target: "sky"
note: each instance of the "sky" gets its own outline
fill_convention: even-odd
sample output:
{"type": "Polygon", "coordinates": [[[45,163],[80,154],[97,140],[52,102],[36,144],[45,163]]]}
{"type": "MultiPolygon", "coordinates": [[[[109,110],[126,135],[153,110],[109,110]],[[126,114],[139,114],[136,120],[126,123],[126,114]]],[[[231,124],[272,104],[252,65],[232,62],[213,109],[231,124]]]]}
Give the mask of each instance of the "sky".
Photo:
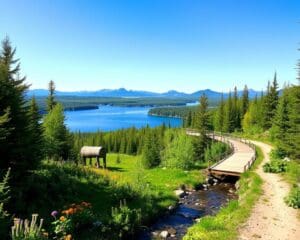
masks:
{"type": "Polygon", "coordinates": [[[188,93],[207,88],[219,91],[227,91],[235,86],[241,89],[246,83],[251,89],[261,90],[265,88],[268,80],[272,80],[275,70],[281,87],[285,82],[297,83],[295,65],[300,56],[299,48],[300,36],[300,0],[135,0],[0,0],[0,39],[8,35],[12,43],[17,49],[17,57],[21,59],[22,74],[26,75],[32,89],[46,88],[50,79],[55,81],[57,89],[67,91],[109,89],[124,87],[128,89],[145,90],[163,92],[172,89],[188,93]]]}

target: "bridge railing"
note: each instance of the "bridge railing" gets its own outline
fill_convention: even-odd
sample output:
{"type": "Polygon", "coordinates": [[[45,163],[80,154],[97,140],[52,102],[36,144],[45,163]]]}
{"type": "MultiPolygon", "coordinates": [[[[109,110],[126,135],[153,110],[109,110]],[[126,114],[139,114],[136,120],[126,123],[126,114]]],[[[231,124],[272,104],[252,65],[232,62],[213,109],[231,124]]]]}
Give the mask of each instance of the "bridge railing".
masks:
{"type": "MultiPolygon", "coordinates": [[[[217,136],[221,138],[220,142],[221,141],[229,145],[231,149],[232,150],[230,154],[222,157],[219,161],[212,165],[213,166],[207,167],[210,169],[224,161],[234,153],[234,147],[232,143],[228,140],[228,138],[231,139],[236,140],[243,143],[248,145],[249,147],[253,149],[254,153],[254,154],[244,167],[244,171],[245,171],[249,170],[255,161],[257,156],[256,155],[256,146],[250,141],[246,139],[227,133],[214,131],[209,131],[211,132],[206,133],[216,141],[215,136],[217,136]]],[[[186,132],[196,136],[199,132],[195,129],[191,129],[187,128],[186,131],[186,132]]]]}

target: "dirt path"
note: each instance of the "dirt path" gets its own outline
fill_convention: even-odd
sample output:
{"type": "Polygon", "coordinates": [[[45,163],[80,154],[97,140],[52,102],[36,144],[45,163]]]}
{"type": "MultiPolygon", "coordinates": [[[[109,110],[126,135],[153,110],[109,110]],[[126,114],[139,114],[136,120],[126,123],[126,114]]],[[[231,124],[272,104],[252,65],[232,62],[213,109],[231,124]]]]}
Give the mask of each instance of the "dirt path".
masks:
{"type": "Polygon", "coordinates": [[[268,145],[257,141],[251,141],[261,148],[264,155],[264,159],[262,163],[256,171],[260,175],[264,182],[263,187],[263,193],[259,200],[256,204],[250,217],[246,223],[240,228],[240,235],[239,240],[261,239],[266,240],[300,240],[300,222],[297,216],[297,210],[289,207],[285,204],[283,199],[288,193],[290,188],[288,184],[282,180],[279,175],[263,172],[262,165],[270,160],[268,155],[272,148],[268,145]]]}

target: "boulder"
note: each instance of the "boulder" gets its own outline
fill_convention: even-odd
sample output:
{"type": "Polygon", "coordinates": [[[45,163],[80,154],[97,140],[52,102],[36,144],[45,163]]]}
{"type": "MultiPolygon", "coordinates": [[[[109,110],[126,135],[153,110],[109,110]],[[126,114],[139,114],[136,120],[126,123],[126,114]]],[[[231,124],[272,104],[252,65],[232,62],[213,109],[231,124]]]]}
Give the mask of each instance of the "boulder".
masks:
{"type": "Polygon", "coordinates": [[[179,190],[175,190],[174,192],[177,197],[181,198],[185,196],[185,191],[178,189],[179,190]]]}
{"type": "Polygon", "coordinates": [[[165,239],[169,236],[169,232],[165,230],[161,232],[159,236],[164,239],[165,239]]]}

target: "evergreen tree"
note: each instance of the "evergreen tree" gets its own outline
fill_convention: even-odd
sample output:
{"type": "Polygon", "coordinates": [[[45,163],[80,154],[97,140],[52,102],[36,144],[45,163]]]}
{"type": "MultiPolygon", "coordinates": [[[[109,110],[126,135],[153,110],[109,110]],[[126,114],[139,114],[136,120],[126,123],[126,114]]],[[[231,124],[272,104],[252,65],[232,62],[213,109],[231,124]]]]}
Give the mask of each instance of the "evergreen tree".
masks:
{"type": "Polygon", "coordinates": [[[9,107],[4,113],[1,117],[0,115],[0,144],[4,144],[5,143],[8,136],[10,132],[10,129],[8,129],[4,126],[9,122],[10,118],[9,120],[9,107]]]}
{"type": "Polygon", "coordinates": [[[204,158],[204,152],[208,144],[208,140],[207,133],[209,125],[208,104],[208,100],[205,94],[203,94],[200,99],[200,103],[197,109],[196,116],[196,128],[199,133],[199,136],[194,138],[194,148],[195,152],[194,152],[196,160],[198,160],[202,161],[204,158]]]}
{"type": "Polygon", "coordinates": [[[222,131],[224,128],[224,120],[225,108],[225,104],[223,94],[223,92],[221,96],[221,100],[220,102],[217,110],[215,114],[214,130],[215,129],[217,131],[222,131]]]}
{"type": "Polygon", "coordinates": [[[49,112],[53,109],[56,104],[55,97],[55,84],[53,80],[52,79],[49,83],[49,88],[48,86],[49,94],[46,101],[47,103],[47,111],[49,112]]]}
{"type": "Polygon", "coordinates": [[[233,130],[239,130],[241,127],[241,121],[239,104],[239,100],[238,96],[237,87],[234,88],[233,106],[233,112],[232,110],[233,116],[233,130]]]}
{"type": "Polygon", "coordinates": [[[242,111],[241,109],[242,115],[242,119],[244,115],[247,111],[249,106],[249,93],[247,85],[246,84],[243,91],[242,100],[242,111]]]}
{"type": "Polygon", "coordinates": [[[287,142],[287,136],[289,128],[290,128],[289,123],[289,112],[288,105],[289,103],[287,93],[287,89],[285,89],[283,94],[281,98],[280,99],[276,115],[270,132],[271,132],[272,137],[275,141],[280,151],[284,154],[285,152],[287,142]]]}
{"type": "Polygon", "coordinates": [[[287,139],[285,146],[285,150],[288,155],[294,159],[300,159],[300,106],[300,86],[294,86],[289,89],[288,95],[289,97],[289,128],[287,131],[286,139],[287,139]]]}
{"type": "Polygon", "coordinates": [[[0,54],[0,116],[2,116],[2,129],[6,129],[5,141],[0,144],[0,153],[1,157],[0,164],[0,168],[5,169],[11,166],[14,170],[14,173],[12,177],[12,182],[15,184],[22,184],[17,179],[24,177],[28,172],[28,170],[33,169],[34,165],[32,162],[32,157],[35,152],[30,136],[31,134],[29,128],[28,110],[24,96],[28,87],[24,82],[26,78],[20,78],[20,64],[18,59],[15,59],[15,54],[16,50],[11,47],[11,43],[7,37],[2,43],[2,50],[0,54]]]}
{"type": "Polygon", "coordinates": [[[159,165],[161,160],[160,155],[160,145],[159,147],[160,142],[157,136],[153,131],[149,131],[146,135],[143,149],[142,162],[144,167],[146,168],[150,168],[155,167],[159,165]]]}
{"type": "Polygon", "coordinates": [[[275,72],[274,79],[272,84],[271,86],[269,81],[268,84],[267,92],[266,96],[262,99],[264,99],[264,121],[263,125],[264,129],[268,129],[272,126],[272,122],[274,117],[276,113],[276,110],[278,103],[279,96],[277,79],[277,75],[275,72]]]}
{"type": "Polygon", "coordinates": [[[39,113],[38,107],[36,102],[35,97],[33,97],[30,102],[29,113],[28,111],[29,123],[28,128],[30,132],[30,140],[32,147],[31,145],[32,151],[33,149],[31,160],[32,158],[32,162],[36,167],[43,155],[43,130],[40,122],[41,118],[41,116],[39,113]]]}
{"type": "Polygon", "coordinates": [[[52,110],[44,117],[43,122],[44,132],[45,146],[46,153],[48,158],[56,160],[60,160],[61,159],[66,160],[72,158],[72,151],[73,143],[72,145],[73,140],[71,135],[68,131],[64,123],[65,119],[63,108],[61,104],[56,104],[52,110]]]}
{"type": "Polygon", "coordinates": [[[233,103],[231,95],[231,92],[229,92],[229,95],[225,105],[225,112],[224,127],[223,132],[233,132],[234,130],[234,124],[235,118],[233,110],[233,103]]]}

